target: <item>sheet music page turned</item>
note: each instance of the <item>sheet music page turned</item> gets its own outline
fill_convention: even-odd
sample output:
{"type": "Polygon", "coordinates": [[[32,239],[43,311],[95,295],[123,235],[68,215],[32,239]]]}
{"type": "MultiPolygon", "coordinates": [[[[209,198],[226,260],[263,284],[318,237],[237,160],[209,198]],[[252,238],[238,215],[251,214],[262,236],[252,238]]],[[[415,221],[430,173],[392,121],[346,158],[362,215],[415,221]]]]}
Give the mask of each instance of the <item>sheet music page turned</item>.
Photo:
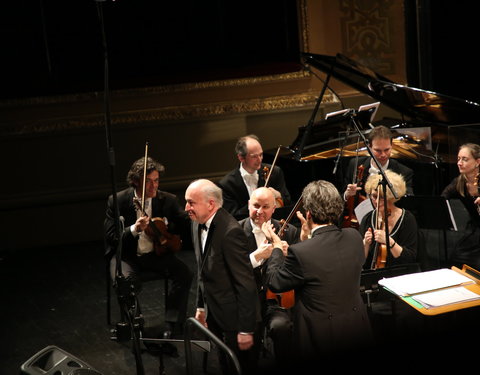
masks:
{"type": "Polygon", "coordinates": [[[361,223],[364,216],[374,209],[374,208],[370,199],[365,199],[359,204],[357,206],[354,210],[357,219],[359,223],[361,223]]]}
{"type": "Polygon", "coordinates": [[[451,304],[470,301],[480,299],[480,295],[462,286],[456,287],[443,289],[426,293],[417,294],[411,298],[422,304],[425,308],[429,308],[443,306],[451,304]]]}
{"type": "Polygon", "coordinates": [[[439,289],[470,284],[474,283],[474,281],[468,277],[451,269],[443,268],[436,270],[423,272],[403,275],[379,280],[379,284],[400,296],[409,296],[421,293],[434,291],[439,289]]]}

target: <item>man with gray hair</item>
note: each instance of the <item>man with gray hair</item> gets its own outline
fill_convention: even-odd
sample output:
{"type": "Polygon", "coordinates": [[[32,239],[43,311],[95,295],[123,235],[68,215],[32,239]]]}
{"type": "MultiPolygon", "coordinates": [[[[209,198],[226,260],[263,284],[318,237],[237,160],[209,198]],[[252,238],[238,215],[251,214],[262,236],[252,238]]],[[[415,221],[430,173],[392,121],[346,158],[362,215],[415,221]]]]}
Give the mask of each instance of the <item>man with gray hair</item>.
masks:
{"type": "Polygon", "coordinates": [[[280,293],[294,288],[296,297],[293,324],[293,347],[296,352],[294,362],[296,366],[305,365],[305,369],[314,364],[331,365],[341,372],[340,368],[342,363],[348,364],[340,357],[364,353],[365,345],[371,343],[372,334],[366,309],[360,294],[360,277],[365,257],[361,235],[356,229],[350,228],[340,229],[337,225],[345,203],[335,186],[327,181],[320,180],[309,183],[303,190],[302,197],[305,216],[298,214],[303,224],[310,229],[310,233],[302,231],[302,241],[289,247],[288,254],[284,256],[280,239],[268,224],[263,226],[273,244],[274,249],[270,258],[267,262],[267,272],[268,286],[273,292],[280,293]]]}
{"type": "MultiPolygon", "coordinates": [[[[223,202],[221,189],[210,180],[200,179],[191,183],[186,190],[185,197],[186,204],[185,209],[192,221],[192,238],[198,265],[198,283],[197,306],[195,318],[219,338],[223,339],[226,345],[236,354],[242,368],[242,372],[246,374],[255,373],[257,364],[254,345],[258,345],[260,340],[255,337],[261,320],[255,280],[252,267],[250,263],[246,234],[235,218],[222,207],[223,202]]],[[[220,363],[225,373],[234,373],[225,355],[222,351],[219,355],[220,363]]]]}

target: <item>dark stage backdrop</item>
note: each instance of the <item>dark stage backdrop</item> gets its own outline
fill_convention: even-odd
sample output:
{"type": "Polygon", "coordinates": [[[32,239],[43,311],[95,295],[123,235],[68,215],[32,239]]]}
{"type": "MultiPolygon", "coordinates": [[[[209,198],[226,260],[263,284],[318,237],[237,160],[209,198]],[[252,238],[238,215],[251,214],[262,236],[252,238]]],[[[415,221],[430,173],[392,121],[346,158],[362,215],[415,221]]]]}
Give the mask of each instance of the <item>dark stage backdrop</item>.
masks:
{"type": "Polygon", "coordinates": [[[480,103],[480,73],[478,67],[477,49],[476,42],[480,36],[480,30],[478,26],[478,15],[480,11],[480,3],[476,1],[460,0],[405,0],[406,40],[408,79],[408,85],[480,103]]]}
{"type": "Polygon", "coordinates": [[[1,90],[0,99],[57,94],[65,94],[103,90],[104,56],[102,44],[102,18],[107,39],[111,89],[123,89],[179,83],[257,76],[297,71],[299,67],[299,42],[296,0],[193,1],[140,1],[136,0],[96,1],[16,0],[3,4],[0,19],[0,34],[2,49],[1,90]]]}

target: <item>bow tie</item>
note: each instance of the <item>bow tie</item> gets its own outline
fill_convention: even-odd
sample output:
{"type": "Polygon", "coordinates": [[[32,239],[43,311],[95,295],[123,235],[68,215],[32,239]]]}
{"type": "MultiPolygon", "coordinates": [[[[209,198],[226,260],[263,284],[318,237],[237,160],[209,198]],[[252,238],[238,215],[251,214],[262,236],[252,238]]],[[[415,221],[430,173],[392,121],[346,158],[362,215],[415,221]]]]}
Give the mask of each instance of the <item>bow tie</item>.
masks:
{"type": "Polygon", "coordinates": [[[201,230],[208,231],[208,226],[207,228],[206,224],[199,224],[199,229],[201,230]]]}

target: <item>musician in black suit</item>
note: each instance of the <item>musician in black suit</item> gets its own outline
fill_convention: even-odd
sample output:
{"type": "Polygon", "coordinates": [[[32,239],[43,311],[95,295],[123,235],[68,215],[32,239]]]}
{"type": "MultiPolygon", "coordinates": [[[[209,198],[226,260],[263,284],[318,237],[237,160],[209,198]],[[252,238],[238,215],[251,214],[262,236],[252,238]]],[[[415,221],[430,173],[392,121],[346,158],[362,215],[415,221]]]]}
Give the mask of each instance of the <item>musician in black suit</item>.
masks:
{"type": "MultiPolygon", "coordinates": [[[[241,165],[227,174],[218,183],[223,192],[224,208],[234,216],[238,220],[248,217],[248,202],[251,192],[257,188],[265,185],[264,167],[270,168],[272,166],[262,163],[263,155],[263,150],[259,138],[255,135],[251,134],[240,138],[237,142],[235,149],[236,154],[241,165]]],[[[284,175],[279,166],[275,166],[269,173],[268,185],[274,192],[276,199],[281,199],[284,205],[290,204],[291,200],[290,194],[286,186],[284,175]]]]}
{"type": "MultiPolygon", "coordinates": [[[[272,340],[275,357],[280,369],[290,356],[292,331],[291,310],[281,301],[281,295],[275,298],[275,294],[267,292],[265,266],[265,262],[270,256],[273,249],[267,240],[261,228],[264,222],[272,225],[278,234],[283,226],[278,220],[272,219],[272,215],[275,210],[275,197],[271,189],[260,187],[252,192],[249,202],[249,217],[239,222],[248,237],[248,249],[250,253],[250,260],[253,267],[262,310],[263,324],[267,334],[272,340]]],[[[288,223],[283,229],[281,237],[285,252],[289,245],[298,242],[300,235],[300,230],[288,223]]]]}
{"type": "MultiPolygon", "coordinates": [[[[159,236],[151,236],[155,231],[149,232],[150,237],[146,232],[151,224],[151,218],[162,218],[169,234],[181,236],[189,229],[190,223],[188,216],[181,207],[175,195],[159,190],[160,176],[164,174],[165,166],[148,156],[146,166],[144,212],[138,209],[134,203],[134,199],[141,201],[145,165],[143,157],[133,163],[127,175],[127,181],[130,187],[117,193],[119,216],[123,218],[123,226],[121,236],[122,272],[125,277],[141,278],[141,274],[146,272],[153,273],[160,279],[168,278],[171,282],[171,289],[168,293],[167,308],[165,315],[165,329],[163,337],[168,338],[174,333],[174,329],[181,332],[186,316],[187,305],[193,274],[189,267],[175,255],[171,248],[158,246],[162,240],[159,236]]],[[[115,229],[115,210],[113,196],[109,196],[107,206],[104,227],[107,257],[111,257],[111,273],[114,280],[116,273],[116,252],[119,239],[115,229]]]]}
{"type": "MultiPolygon", "coordinates": [[[[406,183],[407,191],[408,196],[413,194],[413,171],[396,160],[390,157],[393,145],[393,139],[394,135],[390,129],[382,125],[380,125],[371,130],[368,136],[369,145],[373,154],[380,164],[383,170],[389,169],[398,174],[402,175],[406,183]]],[[[379,174],[378,167],[373,159],[369,156],[362,156],[357,159],[353,157],[349,162],[346,173],[344,177],[343,192],[343,196],[345,200],[353,196],[359,191],[361,195],[366,196],[364,188],[366,181],[371,174],[379,174]],[[362,180],[354,184],[355,176],[358,176],[358,167],[363,166],[362,180]],[[354,169],[357,164],[357,170],[354,169]]]]}
{"type": "MultiPolygon", "coordinates": [[[[256,372],[256,360],[254,344],[259,345],[259,337],[254,337],[261,320],[255,280],[247,248],[247,238],[242,228],[231,214],[222,208],[222,190],[210,180],[201,179],[193,182],[187,188],[185,195],[186,204],[185,209],[192,221],[192,237],[198,265],[198,287],[196,319],[211,330],[218,337],[223,339],[225,343],[238,357],[243,373],[247,374],[256,372]]],[[[223,352],[219,352],[220,363],[225,372],[233,373],[223,352]]]]}
{"type": "Polygon", "coordinates": [[[268,226],[264,225],[273,243],[274,249],[267,263],[268,287],[275,292],[284,292],[293,288],[296,296],[294,315],[293,349],[295,369],[308,370],[311,365],[325,366],[336,373],[344,373],[352,365],[344,359],[355,355],[364,356],[368,347],[372,342],[372,333],[366,309],[360,294],[360,276],[365,259],[362,238],[359,232],[352,228],[340,228],[336,225],[343,210],[344,202],[335,186],[327,181],[320,180],[309,183],[304,189],[302,195],[306,224],[311,230],[309,238],[290,246],[286,257],[281,249],[280,239],[268,226]]]}

